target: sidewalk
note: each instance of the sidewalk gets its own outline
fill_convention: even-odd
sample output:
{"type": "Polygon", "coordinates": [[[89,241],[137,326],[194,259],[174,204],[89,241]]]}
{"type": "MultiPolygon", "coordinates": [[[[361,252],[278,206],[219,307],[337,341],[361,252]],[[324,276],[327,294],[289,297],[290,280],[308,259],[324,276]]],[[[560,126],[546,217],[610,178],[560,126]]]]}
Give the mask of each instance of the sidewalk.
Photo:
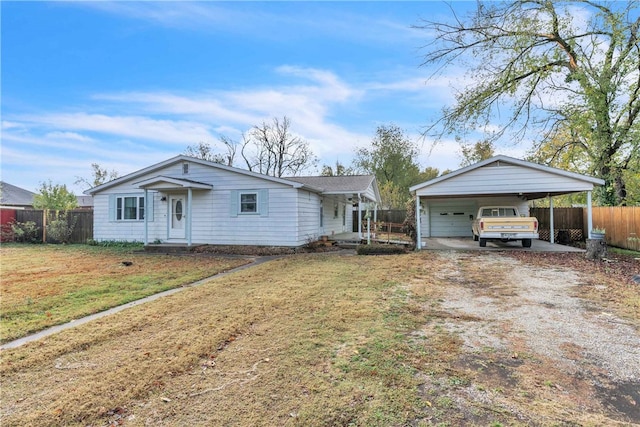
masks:
{"type": "Polygon", "coordinates": [[[4,350],[18,347],[23,345],[57,333],[92,321],[100,318],[108,316],[133,307],[153,301],[157,299],[171,295],[193,287],[199,286],[210,281],[260,264],[281,257],[279,256],[264,256],[262,257],[255,257],[252,262],[235,268],[200,280],[183,286],[165,291],[134,301],[97,313],[59,325],[54,326],[36,333],[0,345],[0,350],[4,350]]]}

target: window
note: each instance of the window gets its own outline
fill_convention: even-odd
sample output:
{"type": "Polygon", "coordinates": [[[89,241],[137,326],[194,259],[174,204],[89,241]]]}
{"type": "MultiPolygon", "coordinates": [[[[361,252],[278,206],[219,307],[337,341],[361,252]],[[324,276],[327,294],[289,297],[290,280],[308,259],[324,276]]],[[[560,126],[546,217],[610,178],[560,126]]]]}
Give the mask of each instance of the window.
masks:
{"type": "Polygon", "coordinates": [[[230,196],[230,217],[236,217],[244,215],[249,216],[258,215],[261,217],[269,217],[269,198],[268,189],[262,189],[258,190],[232,190],[230,196]]]}
{"type": "Polygon", "coordinates": [[[240,213],[258,213],[258,198],[257,193],[241,193],[240,196],[240,213]]]}
{"type": "Polygon", "coordinates": [[[189,173],[189,163],[183,163],[182,166],[182,171],[183,175],[185,175],[189,173]]]}
{"type": "Polygon", "coordinates": [[[143,220],[145,211],[144,201],[144,197],[128,197],[124,196],[116,198],[116,220],[143,220]]]}

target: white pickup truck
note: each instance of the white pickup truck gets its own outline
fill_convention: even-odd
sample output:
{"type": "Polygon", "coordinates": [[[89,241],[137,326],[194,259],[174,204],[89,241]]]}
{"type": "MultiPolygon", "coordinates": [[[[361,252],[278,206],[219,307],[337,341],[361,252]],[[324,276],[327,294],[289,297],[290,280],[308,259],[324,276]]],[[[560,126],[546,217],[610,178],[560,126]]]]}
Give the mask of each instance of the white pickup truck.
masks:
{"type": "Polygon", "coordinates": [[[476,217],[472,224],[472,230],[475,241],[479,241],[480,247],[485,247],[488,240],[500,240],[504,242],[515,240],[521,240],[523,247],[531,247],[532,239],[538,239],[538,220],[534,217],[528,217],[520,216],[517,208],[513,206],[486,206],[480,208],[476,217]]]}

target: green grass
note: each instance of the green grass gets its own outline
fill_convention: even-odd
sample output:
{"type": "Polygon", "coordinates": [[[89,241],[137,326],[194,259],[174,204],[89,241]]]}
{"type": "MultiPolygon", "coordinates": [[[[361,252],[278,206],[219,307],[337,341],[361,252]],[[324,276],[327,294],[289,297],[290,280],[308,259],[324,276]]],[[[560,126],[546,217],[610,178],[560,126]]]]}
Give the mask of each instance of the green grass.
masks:
{"type": "Polygon", "coordinates": [[[80,245],[14,245],[3,245],[0,251],[2,258],[2,275],[0,309],[0,342],[6,342],[40,330],[173,288],[185,285],[245,263],[247,261],[207,257],[158,256],[134,253],[131,246],[104,247],[80,245]],[[124,266],[122,261],[130,261],[134,265],[124,266]]]}
{"type": "Polygon", "coordinates": [[[636,257],[640,257],[640,252],[632,250],[619,248],[610,246],[608,246],[607,250],[613,253],[623,255],[636,257]]]}

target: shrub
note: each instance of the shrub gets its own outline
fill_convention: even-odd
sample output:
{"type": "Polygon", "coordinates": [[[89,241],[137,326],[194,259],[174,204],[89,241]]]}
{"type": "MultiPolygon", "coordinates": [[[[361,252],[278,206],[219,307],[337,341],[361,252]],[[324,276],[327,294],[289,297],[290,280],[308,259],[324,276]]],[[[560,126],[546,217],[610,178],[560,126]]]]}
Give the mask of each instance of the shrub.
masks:
{"type": "Polygon", "coordinates": [[[37,227],[35,222],[29,221],[23,223],[14,221],[8,223],[9,227],[2,230],[2,241],[11,241],[27,243],[37,243],[40,241],[38,235],[39,227],[37,227]]]}
{"type": "Polygon", "coordinates": [[[143,242],[134,241],[112,240],[97,241],[92,239],[87,241],[87,245],[100,247],[125,248],[140,248],[144,246],[143,242]]]}
{"type": "Polygon", "coordinates": [[[77,221],[77,217],[72,217],[70,222],[68,219],[68,214],[66,211],[62,213],[53,213],[50,220],[46,226],[47,236],[56,241],[63,243],[68,243],[75,227],[77,221]]]}
{"type": "Polygon", "coordinates": [[[389,245],[374,244],[370,245],[362,245],[358,246],[356,250],[359,255],[382,255],[403,254],[407,253],[407,249],[403,246],[397,245],[389,245]]]}

